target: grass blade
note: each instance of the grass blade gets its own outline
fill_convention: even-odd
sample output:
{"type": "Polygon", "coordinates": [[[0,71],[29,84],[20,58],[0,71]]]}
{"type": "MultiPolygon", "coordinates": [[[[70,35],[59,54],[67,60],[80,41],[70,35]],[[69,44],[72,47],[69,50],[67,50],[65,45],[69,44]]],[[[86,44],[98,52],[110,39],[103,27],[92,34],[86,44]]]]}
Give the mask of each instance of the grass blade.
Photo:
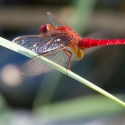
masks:
{"type": "Polygon", "coordinates": [[[47,65],[47,66],[51,66],[50,67],[55,69],[63,73],[64,74],[65,74],[74,79],[87,86],[98,92],[103,95],[107,97],[121,105],[125,107],[125,103],[119,99],[109,93],[102,89],[92,83],[81,77],[71,71],[70,71],[59,65],[41,56],[41,57],[36,55],[39,55],[29,50],[14,43],[12,43],[12,42],[1,37],[0,38],[0,45],[14,51],[26,56],[32,58],[35,56],[37,56],[38,61],[47,65]]]}

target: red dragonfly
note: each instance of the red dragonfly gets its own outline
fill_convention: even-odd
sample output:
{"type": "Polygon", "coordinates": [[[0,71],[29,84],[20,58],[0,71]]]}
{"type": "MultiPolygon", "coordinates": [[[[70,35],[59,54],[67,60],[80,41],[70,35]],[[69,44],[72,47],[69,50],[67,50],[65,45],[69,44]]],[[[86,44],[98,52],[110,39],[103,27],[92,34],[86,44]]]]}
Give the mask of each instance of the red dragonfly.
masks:
{"type": "MultiPolygon", "coordinates": [[[[84,49],[89,48],[95,46],[113,45],[116,44],[125,44],[125,39],[110,39],[102,40],[86,38],[83,38],[80,36],[72,29],[65,23],[59,19],[56,18],[52,13],[48,12],[47,11],[47,16],[49,23],[50,24],[42,25],[39,30],[41,34],[37,35],[31,35],[21,36],[14,39],[13,42],[22,46],[40,55],[41,56],[43,56],[67,68],[68,69],[70,69],[70,65],[71,61],[77,61],[83,58],[84,54],[84,49]]],[[[52,69],[47,66],[38,62],[35,58],[35,57],[25,65],[23,72],[24,72],[27,74],[38,73],[36,74],[43,73],[44,73],[51,70],[52,69]]]]}

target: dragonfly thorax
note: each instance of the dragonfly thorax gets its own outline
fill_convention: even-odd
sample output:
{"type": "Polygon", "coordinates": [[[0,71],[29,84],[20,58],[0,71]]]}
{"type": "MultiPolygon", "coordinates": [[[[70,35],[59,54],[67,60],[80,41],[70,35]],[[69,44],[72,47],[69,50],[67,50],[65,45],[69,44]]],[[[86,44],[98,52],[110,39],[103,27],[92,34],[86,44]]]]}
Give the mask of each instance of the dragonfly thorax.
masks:
{"type": "Polygon", "coordinates": [[[82,49],[78,46],[79,42],[82,38],[72,29],[68,26],[64,26],[56,28],[57,31],[61,31],[65,33],[65,36],[68,36],[70,38],[70,42],[68,42],[67,46],[71,49],[73,53],[76,57],[77,60],[82,59],[84,55],[84,50],[82,49]]]}

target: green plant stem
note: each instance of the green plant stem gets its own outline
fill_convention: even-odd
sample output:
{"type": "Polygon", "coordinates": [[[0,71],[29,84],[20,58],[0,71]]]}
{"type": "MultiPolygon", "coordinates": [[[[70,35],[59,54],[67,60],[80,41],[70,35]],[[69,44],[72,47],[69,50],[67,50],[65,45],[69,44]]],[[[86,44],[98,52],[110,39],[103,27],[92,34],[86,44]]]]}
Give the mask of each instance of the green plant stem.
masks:
{"type": "Polygon", "coordinates": [[[92,83],[79,76],[71,71],[70,71],[59,65],[41,56],[37,56],[37,55],[39,55],[25,48],[20,46],[5,39],[0,37],[0,45],[14,51],[24,55],[28,57],[33,58],[35,55],[38,60],[38,61],[46,65],[59,71],[63,73],[64,74],[65,74],[74,79],[87,86],[100,93],[116,102],[121,105],[125,107],[125,103],[109,93],[100,88],[92,83]]]}

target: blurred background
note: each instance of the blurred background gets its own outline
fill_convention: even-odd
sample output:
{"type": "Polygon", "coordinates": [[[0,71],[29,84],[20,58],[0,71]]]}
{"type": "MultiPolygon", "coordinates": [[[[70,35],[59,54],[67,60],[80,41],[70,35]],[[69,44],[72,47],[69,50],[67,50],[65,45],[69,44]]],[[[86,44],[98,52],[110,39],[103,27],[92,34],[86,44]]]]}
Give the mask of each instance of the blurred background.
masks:
{"type": "MultiPolygon", "coordinates": [[[[28,125],[51,124],[57,125],[68,124],[101,125],[121,125],[125,124],[125,112],[124,108],[107,98],[91,89],[72,79],[56,71],[40,75],[29,77],[22,75],[20,75],[22,66],[29,60],[29,58],[0,46],[0,120],[0,125],[28,125]]],[[[52,12],[56,16],[64,21],[83,37],[86,37],[100,39],[112,39],[118,38],[125,39],[125,0],[64,0],[60,1],[56,0],[0,0],[0,36],[11,41],[17,36],[26,35],[39,34],[39,27],[44,24],[48,23],[46,16],[46,12],[52,12]]],[[[125,61],[124,54],[125,56],[125,46],[123,45],[114,46],[96,47],[85,50],[85,57],[80,61],[74,64],[71,68],[71,70],[86,79],[121,99],[125,101],[125,61]]]]}

